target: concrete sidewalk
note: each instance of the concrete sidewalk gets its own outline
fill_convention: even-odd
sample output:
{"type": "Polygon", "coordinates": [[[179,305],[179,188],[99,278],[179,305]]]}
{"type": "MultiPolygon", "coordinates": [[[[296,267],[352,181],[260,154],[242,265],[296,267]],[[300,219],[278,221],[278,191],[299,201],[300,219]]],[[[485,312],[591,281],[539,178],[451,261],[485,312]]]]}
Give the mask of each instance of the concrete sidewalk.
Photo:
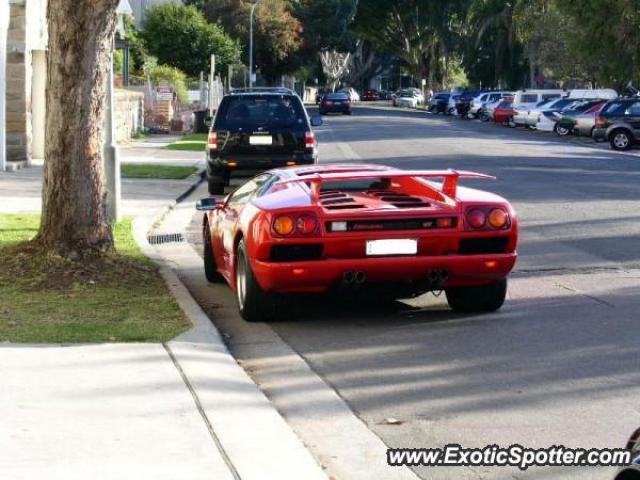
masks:
{"type": "MultiPolygon", "coordinates": [[[[302,443],[267,399],[231,356],[217,331],[178,280],[167,268],[161,268],[162,273],[178,302],[195,327],[167,344],[109,344],[72,346],[0,344],[0,375],[3,393],[0,397],[0,471],[2,479],[21,480],[147,480],[204,479],[227,480],[326,480],[326,476],[302,443]]],[[[133,216],[136,241],[149,251],[146,235],[152,225],[176,199],[193,185],[195,178],[178,181],[123,180],[123,214],[133,216]]],[[[0,173],[0,213],[40,211],[42,167],[36,166],[11,173],[0,173]]],[[[158,149],[143,147],[159,155],[158,149]]]]}

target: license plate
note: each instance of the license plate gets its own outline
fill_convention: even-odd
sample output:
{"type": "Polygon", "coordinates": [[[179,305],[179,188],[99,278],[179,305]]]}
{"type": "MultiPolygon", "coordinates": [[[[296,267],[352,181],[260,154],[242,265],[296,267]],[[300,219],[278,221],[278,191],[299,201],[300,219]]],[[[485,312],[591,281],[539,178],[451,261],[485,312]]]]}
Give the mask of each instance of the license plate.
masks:
{"type": "Polygon", "coordinates": [[[272,145],[273,141],[272,136],[262,135],[252,135],[251,137],[250,135],[249,143],[252,145],[272,145]]]}
{"type": "Polygon", "coordinates": [[[335,104],[333,105],[341,105],[342,103],[343,102],[337,101],[333,103],[335,104]]]}
{"type": "Polygon", "coordinates": [[[383,240],[371,240],[366,242],[366,254],[369,256],[397,255],[417,255],[417,239],[385,239],[383,240]]]}

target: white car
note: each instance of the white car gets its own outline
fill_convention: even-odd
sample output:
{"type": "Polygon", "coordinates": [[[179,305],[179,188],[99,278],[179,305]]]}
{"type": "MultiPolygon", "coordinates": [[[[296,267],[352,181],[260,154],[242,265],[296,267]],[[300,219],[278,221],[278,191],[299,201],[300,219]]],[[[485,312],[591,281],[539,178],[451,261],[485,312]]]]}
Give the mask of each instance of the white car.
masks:
{"type": "Polygon", "coordinates": [[[424,104],[425,100],[424,94],[420,89],[416,88],[409,88],[408,90],[412,92],[413,92],[417,99],[419,104],[424,104]]]}
{"type": "Polygon", "coordinates": [[[360,101],[360,97],[356,90],[351,87],[347,88],[340,89],[339,92],[347,94],[349,97],[351,102],[358,102],[360,101]]]}
{"type": "Polygon", "coordinates": [[[540,114],[546,111],[559,111],[577,101],[567,97],[563,97],[540,102],[530,109],[525,120],[525,126],[535,128],[539,118],[540,114]]]}
{"type": "Polygon", "coordinates": [[[536,130],[547,132],[551,132],[555,131],[556,122],[561,118],[561,114],[555,111],[542,111],[544,112],[539,112],[535,126],[536,130]]]}
{"type": "Polygon", "coordinates": [[[414,91],[406,90],[401,92],[396,98],[394,103],[396,107],[401,107],[416,108],[419,102],[417,97],[414,91]]]}
{"type": "Polygon", "coordinates": [[[511,92],[488,92],[477,95],[473,98],[470,104],[470,108],[469,113],[475,116],[481,116],[482,112],[487,104],[493,103],[503,98],[512,96],[514,94],[511,92]]]}

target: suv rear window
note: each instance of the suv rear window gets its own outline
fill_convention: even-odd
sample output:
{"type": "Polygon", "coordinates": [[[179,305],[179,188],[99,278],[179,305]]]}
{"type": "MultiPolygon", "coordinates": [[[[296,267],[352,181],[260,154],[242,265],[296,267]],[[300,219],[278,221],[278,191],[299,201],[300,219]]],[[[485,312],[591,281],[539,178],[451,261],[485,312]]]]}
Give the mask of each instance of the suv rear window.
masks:
{"type": "Polygon", "coordinates": [[[623,114],[629,104],[628,102],[613,102],[606,105],[603,109],[601,113],[608,114],[623,114]]]}
{"type": "Polygon", "coordinates": [[[264,126],[272,128],[280,128],[306,124],[306,113],[298,98],[291,95],[257,95],[233,95],[224,97],[216,116],[215,125],[215,130],[226,130],[241,127],[264,126]]]}

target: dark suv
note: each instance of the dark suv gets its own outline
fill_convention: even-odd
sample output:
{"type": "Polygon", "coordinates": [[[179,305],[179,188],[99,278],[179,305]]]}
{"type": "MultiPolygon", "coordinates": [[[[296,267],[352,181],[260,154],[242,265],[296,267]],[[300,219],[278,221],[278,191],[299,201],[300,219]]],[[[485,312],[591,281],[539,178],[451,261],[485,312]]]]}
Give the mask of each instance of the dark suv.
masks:
{"type": "Polygon", "coordinates": [[[640,97],[624,98],[609,101],[602,109],[596,119],[593,131],[593,138],[597,140],[604,140],[609,141],[612,149],[617,150],[628,150],[635,143],[640,142],[640,97]]]}
{"type": "Polygon", "coordinates": [[[311,126],[318,126],[322,124],[320,117],[309,118],[301,100],[296,94],[282,90],[270,90],[233,92],[224,96],[210,127],[207,149],[207,174],[209,194],[222,194],[233,173],[240,171],[250,173],[291,165],[315,164],[317,160],[317,144],[311,126]]]}

